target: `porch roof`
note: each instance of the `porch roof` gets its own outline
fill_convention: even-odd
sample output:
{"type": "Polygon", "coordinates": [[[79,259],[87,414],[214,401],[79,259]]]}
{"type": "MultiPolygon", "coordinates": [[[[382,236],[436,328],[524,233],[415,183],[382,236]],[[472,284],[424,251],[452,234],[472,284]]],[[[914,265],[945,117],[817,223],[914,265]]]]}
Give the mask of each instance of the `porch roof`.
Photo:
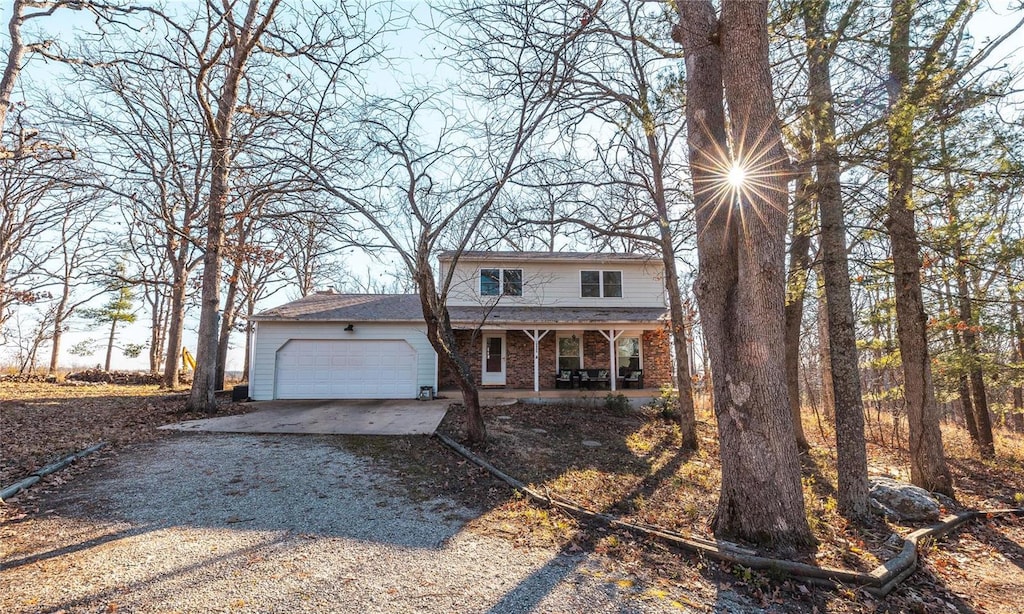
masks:
{"type": "MultiPolygon", "coordinates": [[[[494,329],[521,328],[562,328],[566,329],[599,326],[621,325],[625,326],[660,325],[668,321],[668,311],[663,308],[619,307],[556,307],[498,306],[488,311],[486,307],[475,306],[471,307],[450,307],[449,312],[454,327],[478,326],[486,318],[483,328],[494,329]]],[[[317,293],[257,314],[253,319],[257,321],[318,321],[422,323],[423,317],[418,294],[351,294],[317,293]]]]}
{"type": "Polygon", "coordinates": [[[651,325],[660,325],[668,321],[669,315],[666,308],[616,307],[595,308],[591,307],[541,307],[519,306],[499,306],[489,310],[484,307],[449,307],[449,313],[453,326],[479,326],[484,321],[483,328],[492,329],[521,328],[577,328],[595,326],[623,325],[628,326],[651,325]]]}

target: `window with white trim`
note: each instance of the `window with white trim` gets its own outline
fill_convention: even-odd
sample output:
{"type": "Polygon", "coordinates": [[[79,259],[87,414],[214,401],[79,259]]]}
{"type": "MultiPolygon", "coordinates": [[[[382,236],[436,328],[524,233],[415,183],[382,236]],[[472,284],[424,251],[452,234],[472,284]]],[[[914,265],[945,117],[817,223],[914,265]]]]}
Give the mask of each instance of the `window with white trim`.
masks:
{"type": "Polygon", "coordinates": [[[641,341],[639,337],[635,336],[621,336],[617,341],[617,364],[621,373],[625,374],[632,371],[636,371],[641,369],[641,341]]]}
{"type": "Polygon", "coordinates": [[[480,296],[522,296],[523,288],[523,274],[522,269],[485,268],[480,270],[480,296]]]}
{"type": "Polygon", "coordinates": [[[622,291],[622,271],[613,271],[583,270],[580,275],[580,289],[581,297],[610,298],[620,298],[623,296],[622,291]]]}
{"type": "Polygon", "coordinates": [[[574,370],[582,368],[582,338],[574,334],[567,336],[559,336],[557,340],[557,348],[558,354],[557,358],[558,370],[574,370]]]}

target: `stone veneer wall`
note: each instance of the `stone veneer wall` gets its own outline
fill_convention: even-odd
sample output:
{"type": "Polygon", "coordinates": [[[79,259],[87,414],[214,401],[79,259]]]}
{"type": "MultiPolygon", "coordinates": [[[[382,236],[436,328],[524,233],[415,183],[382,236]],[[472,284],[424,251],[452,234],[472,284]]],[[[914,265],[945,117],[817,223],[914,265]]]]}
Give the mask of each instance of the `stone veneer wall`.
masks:
{"type": "MultiPolygon", "coordinates": [[[[653,331],[645,331],[642,336],[642,350],[645,388],[657,389],[664,384],[671,384],[672,363],[667,328],[653,331]]],[[[507,330],[506,335],[506,387],[514,389],[533,389],[533,341],[521,330],[507,330]]],[[[539,348],[539,383],[542,390],[555,388],[556,366],[556,331],[550,331],[541,340],[539,348]]],[[[584,350],[584,366],[589,369],[607,368],[609,364],[609,352],[608,341],[597,331],[585,331],[583,336],[584,350]]],[[[459,349],[467,361],[476,381],[480,383],[482,352],[482,333],[477,333],[475,338],[470,330],[456,330],[455,334],[459,349]]],[[[439,385],[441,389],[451,390],[458,388],[451,372],[441,360],[439,367],[439,385]]]]}

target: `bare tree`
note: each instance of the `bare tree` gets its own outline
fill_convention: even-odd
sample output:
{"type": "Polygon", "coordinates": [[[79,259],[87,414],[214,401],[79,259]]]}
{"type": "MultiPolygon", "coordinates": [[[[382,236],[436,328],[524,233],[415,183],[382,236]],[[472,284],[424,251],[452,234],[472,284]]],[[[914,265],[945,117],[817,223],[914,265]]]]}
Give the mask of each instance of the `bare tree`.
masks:
{"type": "Polygon", "coordinates": [[[593,200],[553,218],[552,224],[568,222],[581,226],[600,236],[616,237],[656,253],[664,268],[664,286],[668,297],[676,364],[674,379],[679,392],[681,439],[681,449],[697,449],[696,423],[686,333],[686,317],[676,260],[677,245],[688,238],[678,217],[670,210],[689,211],[680,203],[686,199],[681,185],[687,170],[675,154],[683,126],[682,97],[673,67],[676,53],[655,44],[657,29],[661,27],[660,14],[641,1],[624,0],[600,3],[581,12],[580,43],[588,46],[588,52],[566,66],[567,87],[562,92],[574,115],[562,120],[563,132],[573,120],[581,147],[570,146],[567,154],[578,156],[581,151],[593,152],[594,159],[571,165],[561,183],[580,181],[576,167],[597,167],[588,190],[597,194],[593,200]],[[606,133],[610,142],[601,142],[599,135],[606,133]]]}
{"type": "Polygon", "coordinates": [[[863,518],[869,513],[867,462],[863,405],[847,249],[847,234],[841,190],[835,111],[835,99],[832,88],[831,61],[840,36],[860,4],[855,1],[848,6],[835,33],[827,33],[825,26],[829,11],[828,0],[804,4],[804,20],[807,37],[808,77],[808,113],[814,144],[812,159],[816,173],[815,193],[820,217],[822,266],[828,325],[830,372],[835,405],[838,486],[837,499],[840,512],[851,518],[863,518]]]}
{"type": "Polygon", "coordinates": [[[364,149],[353,153],[349,137],[323,126],[311,135],[317,157],[309,167],[314,179],[367,223],[367,243],[382,245],[396,253],[415,281],[431,345],[453,371],[467,410],[467,434],[470,442],[481,443],[486,439],[477,386],[465,357],[460,354],[448,313],[447,300],[459,255],[477,240],[484,221],[504,196],[507,186],[537,161],[532,156],[543,156],[540,136],[558,108],[559,95],[564,85],[563,66],[572,62],[580,23],[553,5],[476,5],[448,11],[443,26],[445,39],[456,51],[461,73],[478,75],[471,91],[453,104],[423,92],[397,100],[382,100],[363,108],[364,149]],[[453,265],[444,278],[436,278],[433,260],[442,249],[454,252],[453,265]],[[537,27],[546,32],[546,42],[526,35],[537,27]],[[456,108],[480,104],[478,113],[470,114],[456,108]],[[438,126],[431,134],[425,126],[438,126]]]}
{"type": "MultiPolygon", "coordinates": [[[[73,73],[76,81],[67,88],[80,94],[54,101],[61,119],[88,139],[91,156],[107,174],[98,186],[117,199],[126,225],[125,241],[138,266],[133,282],[142,285],[152,313],[151,368],[157,370],[163,363],[163,386],[173,388],[177,387],[190,278],[201,262],[199,246],[205,221],[204,198],[210,170],[209,157],[204,145],[206,132],[191,95],[193,90],[191,74],[164,63],[155,53],[129,63],[115,63],[97,67],[76,66],[73,73]]],[[[122,51],[112,46],[105,51],[112,56],[122,51]]]]}
{"type": "Polygon", "coordinates": [[[93,238],[102,215],[95,192],[89,191],[79,195],[80,203],[85,206],[69,207],[61,224],[56,256],[47,266],[49,276],[60,285],[52,307],[52,326],[50,335],[51,351],[48,373],[54,373],[58,367],[63,333],[67,330],[69,321],[79,309],[101,294],[102,290],[97,290],[83,273],[95,269],[106,255],[107,246],[103,241],[93,238]]]}
{"type": "Polygon", "coordinates": [[[931,491],[953,495],[952,479],[945,461],[931,369],[921,285],[921,260],[913,204],[914,170],[914,124],[920,113],[922,100],[936,83],[936,71],[944,42],[973,4],[965,0],[958,2],[945,20],[926,52],[921,66],[912,80],[911,61],[911,24],[914,18],[916,6],[911,0],[893,0],[891,6],[892,24],[889,43],[889,72],[893,86],[889,89],[888,154],[888,218],[886,222],[890,237],[894,270],[897,325],[908,415],[912,482],[931,491]]]}
{"type": "Polygon", "coordinates": [[[714,525],[716,534],[736,535],[756,541],[795,545],[810,543],[811,537],[804,511],[798,457],[786,386],[784,358],[776,349],[784,346],[785,258],[788,162],[775,109],[768,57],[767,1],[723,0],[721,17],[710,0],[678,3],[679,19],[672,36],[683,45],[687,66],[686,101],[689,149],[696,210],[699,267],[696,291],[713,371],[715,411],[719,429],[722,465],[722,488],[714,525]],[[724,179],[731,174],[736,184],[742,178],[749,188],[729,190],[724,179]],[[726,135],[725,101],[729,109],[730,142],[726,135]]]}
{"type": "Polygon", "coordinates": [[[66,206],[73,198],[73,187],[68,182],[79,175],[75,162],[64,157],[63,151],[39,148],[26,155],[0,161],[0,338],[2,338],[5,323],[16,305],[38,301],[46,282],[42,267],[57,247],[48,237],[51,231],[60,228],[67,211],[66,206]]]}

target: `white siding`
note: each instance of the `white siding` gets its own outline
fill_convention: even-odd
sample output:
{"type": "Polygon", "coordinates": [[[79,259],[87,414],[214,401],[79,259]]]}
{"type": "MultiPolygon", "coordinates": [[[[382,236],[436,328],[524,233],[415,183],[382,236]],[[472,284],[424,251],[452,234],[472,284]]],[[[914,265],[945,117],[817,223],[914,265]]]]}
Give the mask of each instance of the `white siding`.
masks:
{"type": "MultiPolygon", "coordinates": [[[[477,306],[491,303],[499,297],[483,297],[479,295],[479,272],[481,268],[514,268],[523,270],[523,297],[500,296],[500,304],[510,306],[578,307],[662,307],[666,305],[662,265],[657,261],[640,262],[630,261],[597,263],[593,262],[527,262],[471,261],[459,260],[448,302],[452,306],[477,306]],[[607,298],[601,297],[585,298],[580,296],[580,273],[585,270],[622,271],[622,298],[607,298]]],[[[441,276],[445,274],[446,263],[442,263],[441,276]]]]}
{"type": "Polygon", "coordinates": [[[258,325],[251,371],[250,397],[256,400],[269,400],[275,398],[275,363],[278,350],[290,340],[405,340],[416,352],[417,362],[415,391],[421,386],[437,386],[436,375],[436,355],[429,343],[422,328],[412,325],[377,323],[357,323],[353,332],[344,331],[346,322],[289,322],[261,321],[258,325]]]}

